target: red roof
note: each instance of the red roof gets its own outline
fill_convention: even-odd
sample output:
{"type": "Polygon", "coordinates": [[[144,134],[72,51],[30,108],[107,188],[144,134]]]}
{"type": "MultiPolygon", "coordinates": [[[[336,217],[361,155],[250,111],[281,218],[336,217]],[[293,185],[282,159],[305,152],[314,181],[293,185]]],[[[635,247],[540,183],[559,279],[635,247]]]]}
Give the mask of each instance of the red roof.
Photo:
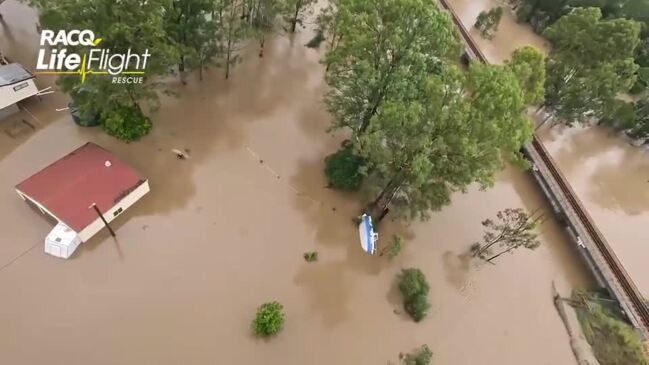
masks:
{"type": "Polygon", "coordinates": [[[43,206],[76,232],[79,232],[98,218],[95,210],[90,207],[94,202],[103,214],[105,213],[144,181],[140,175],[110,152],[95,144],[89,142],[20,183],[15,188],[43,206]]]}

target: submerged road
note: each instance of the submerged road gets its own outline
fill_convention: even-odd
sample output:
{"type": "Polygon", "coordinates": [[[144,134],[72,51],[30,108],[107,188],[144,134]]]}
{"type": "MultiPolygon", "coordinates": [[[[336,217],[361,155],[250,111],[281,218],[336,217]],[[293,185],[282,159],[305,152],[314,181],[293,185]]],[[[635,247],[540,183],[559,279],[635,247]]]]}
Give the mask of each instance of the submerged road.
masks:
{"type": "MultiPolygon", "coordinates": [[[[533,173],[545,194],[551,202],[555,211],[565,223],[565,228],[578,244],[578,248],[599,283],[607,288],[612,296],[616,298],[631,323],[641,332],[645,339],[649,339],[649,309],[645,303],[642,295],[616,255],[585,209],[550,155],[547,151],[538,137],[534,135],[532,143],[524,147],[524,151],[535,167],[533,173]]],[[[467,55],[471,60],[476,59],[484,63],[488,63],[487,59],[478,47],[468,31],[446,0],[440,0],[440,4],[450,13],[462,36],[467,46],[467,55]]]]}

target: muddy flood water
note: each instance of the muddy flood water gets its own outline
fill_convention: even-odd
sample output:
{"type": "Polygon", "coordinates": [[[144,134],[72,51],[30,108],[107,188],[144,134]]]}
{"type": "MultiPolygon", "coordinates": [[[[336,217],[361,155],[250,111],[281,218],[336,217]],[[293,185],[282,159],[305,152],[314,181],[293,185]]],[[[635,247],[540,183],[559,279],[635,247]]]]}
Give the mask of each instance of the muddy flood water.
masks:
{"type": "MultiPolygon", "coordinates": [[[[325,133],[331,119],[320,102],[325,89],[319,52],[303,46],[313,34],[302,29],[295,37],[279,36],[269,41],[265,58],[257,59],[254,45],[245,50],[244,61],[235,67],[230,81],[223,80],[223,70],[210,70],[202,82],[190,77],[188,85],[174,85],[180,97],[162,99],[162,108],[153,115],[153,132],[137,143],[124,144],[96,130],[77,127],[66,112],[54,112],[68,101],[64,95],[54,94],[26,103],[30,112],[0,122],[0,364],[384,364],[397,361],[398,354],[427,343],[435,353],[435,363],[449,365],[575,365],[567,334],[551,302],[551,280],[567,286],[589,285],[590,279],[552,216],[541,228],[542,246],[534,252],[520,252],[504,258],[498,265],[476,267],[459,256],[482,235],[480,221],[507,207],[549,210],[529,174],[511,168],[502,173],[494,189],[455,195],[452,204],[426,221],[406,225],[388,222],[381,227],[380,243],[386,243],[393,232],[400,232],[408,239],[402,254],[392,262],[363,254],[352,218],[360,210],[356,198],[326,189],[322,157],[337,149],[342,137],[325,133]],[[116,220],[117,240],[104,232],[81,246],[69,261],[54,258],[43,253],[43,239],[54,225],[26,205],[12,190],[15,184],[88,140],[110,149],[149,178],[152,192],[116,220]],[[418,325],[403,315],[395,278],[402,267],[421,267],[430,282],[431,314],[418,325]],[[287,315],[284,331],[269,341],[253,338],[249,325],[258,304],[274,299],[284,304],[287,315]],[[178,161],[169,150],[189,148],[190,160],[178,161]],[[305,263],[302,253],[318,250],[319,262],[305,263]],[[21,130],[22,118],[33,124],[35,129],[21,130]],[[20,129],[20,133],[6,133],[6,129],[20,129]]],[[[8,56],[32,68],[37,40],[34,12],[13,0],[0,5],[4,18],[0,47],[8,56]]],[[[54,80],[38,77],[39,87],[51,86],[54,80]]]]}
{"type": "MultiPolygon", "coordinates": [[[[642,292],[649,297],[649,269],[646,263],[649,258],[649,231],[645,228],[649,220],[649,151],[632,146],[624,139],[601,127],[581,128],[571,128],[559,125],[550,129],[544,127],[539,131],[539,135],[593,219],[608,241],[642,292]]],[[[518,24],[507,11],[492,42],[483,40],[473,28],[472,33],[487,57],[493,62],[502,62],[508,58],[513,50],[525,45],[530,45],[547,52],[548,46],[542,38],[534,33],[530,27],[518,24]]],[[[471,26],[480,11],[499,5],[500,2],[489,0],[449,0],[466,26],[471,26]]]]}

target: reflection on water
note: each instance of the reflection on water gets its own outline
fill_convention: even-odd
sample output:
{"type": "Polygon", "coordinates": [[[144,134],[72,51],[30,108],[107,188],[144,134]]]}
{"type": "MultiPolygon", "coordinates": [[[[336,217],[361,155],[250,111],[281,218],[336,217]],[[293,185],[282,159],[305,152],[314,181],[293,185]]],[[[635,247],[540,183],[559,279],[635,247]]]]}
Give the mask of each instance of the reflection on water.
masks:
{"type": "Polygon", "coordinates": [[[644,228],[649,220],[649,155],[643,150],[631,145],[621,138],[600,127],[571,129],[560,126],[542,131],[542,135],[546,144],[591,215],[641,290],[646,293],[649,289],[646,260],[649,255],[649,232],[644,228]]]}
{"type": "MultiPolygon", "coordinates": [[[[543,224],[540,248],[535,252],[519,252],[478,270],[457,257],[482,235],[480,221],[505,208],[520,207],[549,209],[528,174],[508,167],[493,189],[455,195],[453,205],[433,215],[429,222],[404,225],[386,220],[381,229],[381,245],[395,232],[406,237],[406,247],[393,262],[363,254],[352,219],[360,209],[357,198],[326,189],[322,157],[336,149],[344,136],[325,134],[330,120],[320,101],[325,88],[318,52],[302,47],[312,35],[305,30],[295,37],[277,37],[268,42],[265,57],[260,60],[254,47],[247,48],[243,63],[236,66],[229,81],[225,81],[221,70],[208,71],[203,82],[189,76],[187,85],[173,84],[181,97],[163,99],[163,106],[154,116],[153,133],[136,143],[123,144],[97,130],[76,127],[67,115],[52,112],[65,96],[57,95],[38,104],[43,123],[25,137],[0,148],[0,264],[5,264],[37,243],[37,247],[0,272],[0,359],[7,364],[204,364],[381,364],[425,342],[432,347],[438,364],[570,364],[574,361],[563,326],[552,305],[550,284],[553,279],[575,286],[591,282],[557,224],[551,220],[543,224]],[[52,225],[25,205],[13,192],[14,184],[85,141],[93,141],[115,152],[150,179],[152,192],[116,221],[117,241],[104,232],[79,248],[72,260],[64,261],[43,254],[40,244],[52,225]],[[402,267],[421,267],[430,281],[432,309],[427,320],[415,325],[403,312],[395,278],[402,267]],[[285,331],[270,341],[259,341],[250,334],[250,321],[258,304],[278,299],[288,311],[285,331]],[[177,160],[170,149],[190,149],[190,160],[177,160]],[[305,263],[303,252],[319,251],[319,262],[305,263]]],[[[34,14],[22,5],[7,0],[0,8],[16,39],[32,39],[21,47],[6,50],[27,55],[35,43],[34,14]]]]}

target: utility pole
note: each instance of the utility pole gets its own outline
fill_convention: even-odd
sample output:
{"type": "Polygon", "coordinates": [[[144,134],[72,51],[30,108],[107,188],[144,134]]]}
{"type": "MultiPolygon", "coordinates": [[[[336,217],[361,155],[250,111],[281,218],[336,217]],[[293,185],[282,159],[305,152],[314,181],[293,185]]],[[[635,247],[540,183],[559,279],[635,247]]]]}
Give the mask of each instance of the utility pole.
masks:
{"type": "Polygon", "coordinates": [[[87,209],[93,208],[97,214],[101,219],[105,225],[108,229],[110,233],[113,237],[117,237],[115,233],[102,214],[95,203],[94,203],[87,209]]]}

